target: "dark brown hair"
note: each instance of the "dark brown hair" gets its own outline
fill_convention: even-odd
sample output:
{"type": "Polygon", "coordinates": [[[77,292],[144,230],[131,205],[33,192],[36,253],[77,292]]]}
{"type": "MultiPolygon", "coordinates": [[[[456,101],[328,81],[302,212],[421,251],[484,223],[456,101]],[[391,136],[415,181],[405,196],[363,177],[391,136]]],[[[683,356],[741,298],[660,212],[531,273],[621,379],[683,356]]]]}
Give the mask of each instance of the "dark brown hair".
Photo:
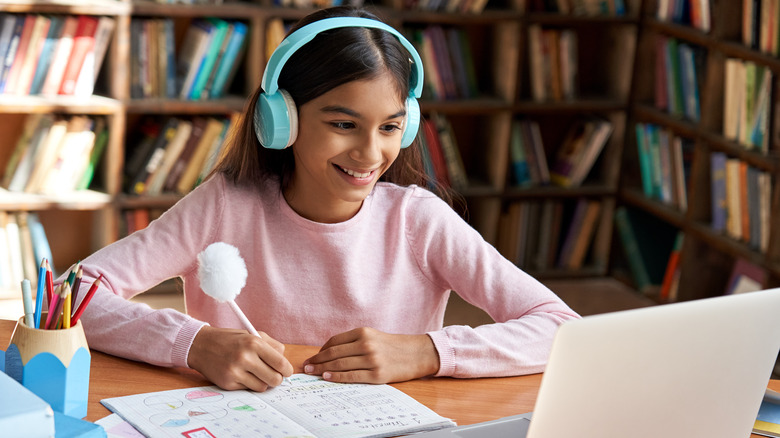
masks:
{"type": "MultiPolygon", "coordinates": [[[[355,80],[374,78],[387,71],[395,78],[398,90],[405,100],[410,90],[411,67],[407,51],[393,35],[383,30],[352,27],[332,29],[322,32],[298,50],[288,59],[279,75],[278,87],[289,92],[298,107],[336,87],[355,80]]],[[[261,186],[268,178],[278,181],[282,191],[290,183],[295,166],[292,148],[277,150],[264,148],[259,142],[255,133],[253,119],[254,110],[262,89],[258,87],[246,104],[244,112],[226,142],[223,154],[212,173],[222,173],[229,180],[240,185],[261,186]]],[[[449,190],[430,180],[424,172],[418,139],[409,147],[402,149],[398,157],[380,180],[404,186],[415,184],[433,189],[437,194],[451,204],[452,197],[449,190]]],[[[303,26],[322,19],[334,17],[360,17],[379,20],[376,16],[362,9],[351,7],[334,7],[319,10],[301,19],[290,31],[288,35],[303,26]]]]}

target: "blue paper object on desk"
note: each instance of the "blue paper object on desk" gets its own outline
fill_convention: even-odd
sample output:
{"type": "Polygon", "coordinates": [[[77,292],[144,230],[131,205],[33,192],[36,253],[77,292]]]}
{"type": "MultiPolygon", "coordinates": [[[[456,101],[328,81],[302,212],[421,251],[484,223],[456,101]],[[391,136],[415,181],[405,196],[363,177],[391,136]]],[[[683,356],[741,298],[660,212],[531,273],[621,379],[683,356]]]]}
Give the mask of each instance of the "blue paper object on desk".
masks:
{"type": "Polygon", "coordinates": [[[79,419],[73,417],[59,412],[54,412],[55,432],[56,430],[55,438],[106,438],[107,434],[102,426],[91,422],[79,419]]]}
{"type": "Polygon", "coordinates": [[[32,438],[43,437],[48,438],[54,436],[55,426],[54,413],[49,405],[15,380],[4,373],[0,373],[0,429],[3,437],[17,438],[32,438]]]}

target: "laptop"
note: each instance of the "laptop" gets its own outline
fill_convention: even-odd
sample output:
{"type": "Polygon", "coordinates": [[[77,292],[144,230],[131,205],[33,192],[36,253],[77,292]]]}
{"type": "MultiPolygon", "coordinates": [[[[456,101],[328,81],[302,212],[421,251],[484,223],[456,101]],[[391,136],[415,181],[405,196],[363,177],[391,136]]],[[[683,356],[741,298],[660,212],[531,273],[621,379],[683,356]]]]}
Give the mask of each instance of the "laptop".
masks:
{"type": "Polygon", "coordinates": [[[481,423],[424,433],[414,436],[429,438],[542,438],[687,437],[729,438],[749,436],[780,348],[780,288],[590,316],[564,323],[557,331],[533,412],[481,423]]]}

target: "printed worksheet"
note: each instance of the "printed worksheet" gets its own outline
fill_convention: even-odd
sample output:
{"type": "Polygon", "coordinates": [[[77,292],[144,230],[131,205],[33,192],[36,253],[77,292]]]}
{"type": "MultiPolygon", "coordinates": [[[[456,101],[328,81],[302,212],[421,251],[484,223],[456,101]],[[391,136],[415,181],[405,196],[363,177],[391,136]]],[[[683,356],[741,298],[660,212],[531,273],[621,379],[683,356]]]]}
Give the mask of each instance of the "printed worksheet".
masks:
{"type": "Polygon", "coordinates": [[[105,399],[100,402],[116,413],[147,437],[227,438],[250,436],[266,438],[313,437],[375,438],[399,435],[454,426],[454,422],[437,414],[404,393],[388,385],[342,384],[327,382],[316,376],[296,374],[277,387],[263,393],[247,391],[226,391],[214,386],[172,390],[105,399]]]}

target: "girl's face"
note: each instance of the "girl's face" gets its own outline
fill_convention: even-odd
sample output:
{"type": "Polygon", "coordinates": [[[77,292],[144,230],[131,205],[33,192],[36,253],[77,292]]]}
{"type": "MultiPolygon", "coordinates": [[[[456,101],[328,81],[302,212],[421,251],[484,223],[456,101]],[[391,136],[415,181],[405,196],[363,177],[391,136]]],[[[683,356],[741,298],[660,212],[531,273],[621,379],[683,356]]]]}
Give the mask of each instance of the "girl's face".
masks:
{"type": "Polygon", "coordinates": [[[380,177],[396,159],[399,153],[406,112],[404,102],[390,74],[386,73],[376,78],[350,82],[342,85],[314,99],[299,107],[299,131],[297,139],[292,146],[296,166],[291,183],[284,194],[289,205],[301,216],[317,222],[332,223],[344,221],[354,216],[380,177]]]}

